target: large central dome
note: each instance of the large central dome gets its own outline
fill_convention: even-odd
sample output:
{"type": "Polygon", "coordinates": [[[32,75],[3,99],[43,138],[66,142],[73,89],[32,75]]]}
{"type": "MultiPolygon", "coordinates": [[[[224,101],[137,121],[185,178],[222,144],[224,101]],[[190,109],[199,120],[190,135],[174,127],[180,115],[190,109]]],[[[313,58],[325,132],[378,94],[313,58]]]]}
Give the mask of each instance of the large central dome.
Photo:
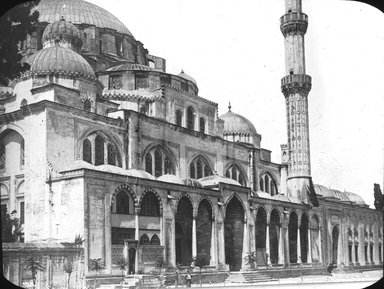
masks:
{"type": "Polygon", "coordinates": [[[41,0],[37,8],[40,14],[39,17],[39,22],[46,22],[51,23],[60,20],[63,15],[65,20],[75,24],[86,24],[93,25],[100,28],[109,28],[115,30],[120,33],[126,34],[133,37],[132,33],[127,28],[119,19],[104,9],[93,4],[82,0],[41,0]]]}

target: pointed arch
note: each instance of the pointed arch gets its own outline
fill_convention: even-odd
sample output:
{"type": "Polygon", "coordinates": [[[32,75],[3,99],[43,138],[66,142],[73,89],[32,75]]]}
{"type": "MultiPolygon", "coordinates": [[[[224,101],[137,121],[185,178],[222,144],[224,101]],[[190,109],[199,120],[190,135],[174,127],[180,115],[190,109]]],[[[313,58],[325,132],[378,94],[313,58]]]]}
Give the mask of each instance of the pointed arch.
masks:
{"type": "Polygon", "coordinates": [[[278,194],[277,184],[276,179],[272,174],[272,173],[268,171],[265,171],[260,174],[259,185],[260,190],[269,194],[272,196],[278,194]]]}
{"type": "Polygon", "coordinates": [[[143,156],[144,170],[153,175],[157,177],[166,174],[171,174],[176,175],[178,164],[177,160],[174,154],[171,149],[167,146],[158,142],[154,142],[149,145],[143,150],[143,156]]]}
{"type": "Polygon", "coordinates": [[[197,207],[199,207],[200,203],[204,200],[208,201],[208,202],[210,205],[212,210],[212,214],[211,216],[212,220],[215,220],[215,212],[214,208],[215,208],[212,201],[209,197],[205,196],[201,196],[197,203],[197,207]]]}
{"type": "Polygon", "coordinates": [[[120,184],[111,195],[110,206],[112,212],[115,205],[115,201],[117,193],[118,193],[121,191],[123,191],[129,193],[133,201],[133,205],[135,205],[137,203],[137,199],[136,195],[130,186],[126,184],[120,184]]]}
{"type": "Polygon", "coordinates": [[[225,176],[233,179],[237,181],[243,186],[247,186],[248,182],[248,178],[245,170],[244,170],[243,166],[238,163],[239,162],[233,161],[235,162],[228,163],[225,168],[225,176]]]}
{"type": "MultiPolygon", "coordinates": [[[[143,200],[146,201],[146,199],[144,199],[146,195],[151,194],[153,195],[154,199],[149,202],[153,205],[152,202],[156,200],[157,206],[158,204],[158,209],[156,208],[158,216],[162,216],[163,214],[163,206],[161,198],[157,192],[154,189],[148,188],[146,189],[145,189],[139,200],[138,205],[140,209],[140,214],[146,213],[147,212],[142,212],[143,200]]],[[[147,205],[150,206],[150,204],[147,205]]],[[[146,215],[148,215],[147,213],[146,215]]]]}
{"type": "Polygon", "coordinates": [[[213,174],[213,166],[209,159],[201,154],[197,154],[192,157],[188,163],[189,172],[189,176],[192,178],[197,179],[208,176],[213,174]]]}

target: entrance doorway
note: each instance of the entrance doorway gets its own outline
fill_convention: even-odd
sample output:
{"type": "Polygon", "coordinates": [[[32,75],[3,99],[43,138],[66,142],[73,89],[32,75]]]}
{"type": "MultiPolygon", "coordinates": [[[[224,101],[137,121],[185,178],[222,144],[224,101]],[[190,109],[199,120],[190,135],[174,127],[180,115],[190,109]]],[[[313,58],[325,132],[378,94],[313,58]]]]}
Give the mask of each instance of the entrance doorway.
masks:
{"type": "Polygon", "coordinates": [[[128,273],[131,274],[135,274],[135,263],[136,253],[136,249],[134,248],[130,248],[129,251],[129,269],[128,273]]]}

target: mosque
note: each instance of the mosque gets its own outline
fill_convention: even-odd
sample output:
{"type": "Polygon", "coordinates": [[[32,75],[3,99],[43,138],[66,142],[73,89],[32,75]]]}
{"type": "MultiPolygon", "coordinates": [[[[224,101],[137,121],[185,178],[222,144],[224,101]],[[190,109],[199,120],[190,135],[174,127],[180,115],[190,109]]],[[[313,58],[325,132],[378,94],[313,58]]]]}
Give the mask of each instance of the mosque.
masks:
{"type": "MultiPolygon", "coordinates": [[[[261,134],[249,120],[231,109],[222,115],[218,115],[218,104],[200,96],[197,81],[183,71],[177,75],[166,72],[166,59],[151,54],[121,21],[104,9],[83,0],[41,0],[38,6],[39,22],[21,46],[24,62],[30,64],[30,69],[12,82],[12,87],[0,87],[0,173],[1,207],[9,212],[15,210],[23,225],[22,243],[39,245],[72,242],[78,235],[84,239],[82,273],[85,277],[96,273],[88,264],[90,260],[99,260],[103,267],[97,274],[111,275],[120,270],[119,261],[127,260],[128,274],[151,272],[159,258],[164,260],[168,269],[190,265],[194,256],[203,255],[209,260],[209,267],[217,271],[238,271],[250,269],[245,259],[249,251],[255,251],[257,269],[308,267],[324,267],[334,261],[339,267],[366,267],[383,264],[383,213],[370,208],[358,194],[330,189],[312,182],[311,176],[308,113],[308,102],[312,79],[305,71],[304,39],[309,19],[301,10],[301,0],[286,0],[285,14],[280,18],[280,27],[284,38],[286,75],[281,80],[282,100],[286,102],[287,124],[287,143],[281,146],[281,163],[271,162],[271,151],[262,147],[261,134]]],[[[21,270],[18,264],[4,271],[9,280],[18,280],[21,270]]]]}

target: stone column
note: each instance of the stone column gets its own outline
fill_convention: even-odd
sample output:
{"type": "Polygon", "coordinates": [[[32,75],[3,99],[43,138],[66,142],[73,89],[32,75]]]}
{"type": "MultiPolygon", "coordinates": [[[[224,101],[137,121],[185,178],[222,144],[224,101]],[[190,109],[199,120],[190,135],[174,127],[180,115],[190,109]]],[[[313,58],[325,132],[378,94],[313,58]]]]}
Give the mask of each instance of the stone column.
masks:
{"type": "Polygon", "coordinates": [[[278,250],[278,264],[284,264],[284,239],[282,223],[280,224],[279,225],[279,233],[278,250]]]}
{"type": "Polygon", "coordinates": [[[318,241],[319,251],[319,262],[321,263],[323,262],[322,253],[322,242],[321,244],[322,236],[322,231],[320,227],[320,225],[318,231],[319,231],[318,238],[317,243],[318,241]]]}
{"type": "Polygon", "coordinates": [[[353,232],[351,237],[352,239],[352,248],[351,252],[352,250],[351,254],[352,262],[350,263],[354,264],[356,259],[355,252],[355,245],[353,232]]]}
{"type": "Polygon", "coordinates": [[[371,264],[371,259],[370,248],[371,242],[369,241],[369,237],[368,239],[367,254],[367,263],[370,264],[371,264]]]}
{"type": "Polygon", "coordinates": [[[307,231],[308,231],[308,235],[307,252],[307,263],[312,263],[312,255],[311,238],[311,228],[309,225],[307,231]]]}
{"type": "Polygon", "coordinates": [[[218,246],[218,261],[219,267],[225,267],[225,256],[224,237],[224,223],[222,222],[218,222],[217,225],[218,246]]]}
{"type": "MultiPolygon", "coordinates": [[[[139,208],[135,208],[135,240],[139,241],[139,208]]],[[[135,266],[135,271],[136,275],[138,271],[138,260],[139,254],[137,247],[136,249],[135,266]]]]}
{"type": "Polygon", "coordinates": [[[269,224],[270,226],[269,222],[267,222],[266,227],[266,245],[265,243],[266,249],[266,262],[267,264],[265,265],[269,266],[270,264],[270,243],[269,228],[269,224]]]}
{"type": "Polygon", "coordinates": [[[298,226],[297,231],[297,263],[301,264],[301,247],[300,232],[300,226],[298,226]]]}
{"type": "Polygon", "coordinates": [[[198,217],[194,215],[193,217],[192,226],[192,257],[196,257],[197,255],[197,243],[196,236],[197,238],[196,231],[196,217],[198,217]]]}
{"type": "Polygon", "coordinates": [[[211,257],[210,262],[210,266],[214,266],[216,267],[218,266],[217,253],[217,241],[216,234],[216,223],[214,219],[212,221],[211,238],[210,255],[211,257]]]}
{"type": "Polygon", "coordinates": [[[248,232],[247,219],[245,216],[244,220],[243,236],[242,257],[242,266],[241,266],[244,270],[245,266],[245,258],[249,249],[248,245],[249,243],[248,232]]]}
{"type": "Polygon", "coordinates": [[[284,252],[285,260],[285,267],[289,267],[290,262],[290,258],[289,241],[289,235],[288,224],[284,224],[283,230],[285,231],[283,232],[285,236],[284,241],[285,239],[285,248],[284,252]]]}

